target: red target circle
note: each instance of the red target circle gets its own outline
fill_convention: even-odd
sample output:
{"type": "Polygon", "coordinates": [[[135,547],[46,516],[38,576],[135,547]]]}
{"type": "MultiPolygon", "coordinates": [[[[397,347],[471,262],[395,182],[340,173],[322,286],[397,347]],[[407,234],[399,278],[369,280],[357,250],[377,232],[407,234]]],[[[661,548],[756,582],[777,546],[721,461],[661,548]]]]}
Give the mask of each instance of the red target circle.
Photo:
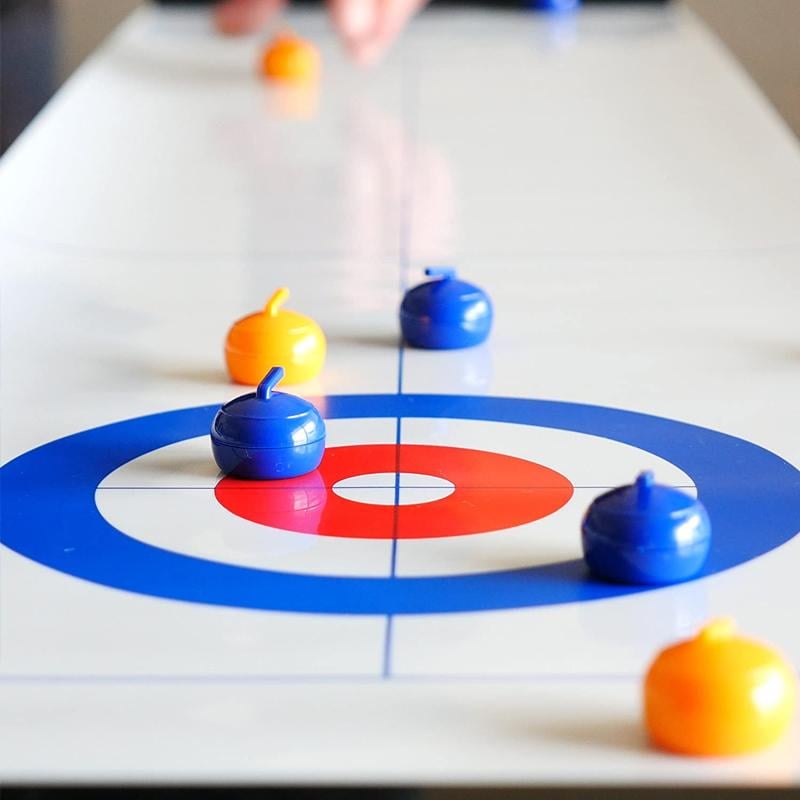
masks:
{"type": "Polygon", "coordinates": [[[347,538],[392,539],[436,538],[481,533],[511,528],[546,517],[564,506],[572,498],[573,486],[567,478],[550,468],[513,456],[462,448],[426,445],[371,444],[327,448],[319,468],[308,475],[281,481],[247,481],[224,477],[215,488],[216,499],[226,509],[237,516],[266,526],[297,532],[347,538]],[[417,473],[445,479],[454,485],[454,491],[446,497],[430,502],[405,505],[378,505],[357,502],[340,496],[333,491],[333,486],[344,479],[371,473],[417,473]]]}

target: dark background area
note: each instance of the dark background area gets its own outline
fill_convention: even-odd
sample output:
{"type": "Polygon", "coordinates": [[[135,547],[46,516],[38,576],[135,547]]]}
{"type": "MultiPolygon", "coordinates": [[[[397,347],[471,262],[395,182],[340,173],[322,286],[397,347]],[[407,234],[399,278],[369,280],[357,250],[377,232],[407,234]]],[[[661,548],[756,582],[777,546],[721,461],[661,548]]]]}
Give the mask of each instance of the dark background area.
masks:
{"type": "Polygon", "coordinates": [[[57,86],[56,53],[56,25],[53,6],[50,0],[2,0],[0,7],[0,153],[4,152],[49,98],[57,86]]]}
{"type": "Polygon", "coordinates": [[[533,790],[505,788],[462,789],[458,788],[410,789],[395,788],[279,789],[258,788],[236,789],[190,788],[113,789],[93,788],[45,789],[6,789],[2,794],[4,800],[111,800],[256,800],[260,798],[267,800],[586,800],[679,800],[758,800],[762,798],[800,798],[800,790],[782,790],[725,788],[691,789],[674,787],[646,789],[636,788],[544,788],[533,790]]]}

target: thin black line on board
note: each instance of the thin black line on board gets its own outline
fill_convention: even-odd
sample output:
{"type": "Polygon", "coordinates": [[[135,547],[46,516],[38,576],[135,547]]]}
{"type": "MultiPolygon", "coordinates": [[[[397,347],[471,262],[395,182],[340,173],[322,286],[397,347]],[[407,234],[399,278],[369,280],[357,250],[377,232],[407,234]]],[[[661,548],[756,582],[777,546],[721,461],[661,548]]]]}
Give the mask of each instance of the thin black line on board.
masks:
{"type": "MultiPolygon", "coordinates": [[[[285,674],[263,675],[254,674],[224,675],[204,674],[194,675],[142,674],[118,674],[98,675],[84,674],[24,675],[18,674],[0,675],[0,685],[40,685],[153,684],[179,685],[216,684],[224,685],[237,684],[296,684],[364,683],[369,684],[382,683],[386,678],[381,675],[355,674],[285,674]]],[[[586,682],[624,682],[641,680],[641,675],[614,673],[575,673],[571,674],[551,673],[470,674],[420,673],[421,674],[391,675],[393,682],[416,683],[503,683],[538,682],[547,683],[566,682],[571,683],[586,682]]]]}
{"type": "MultiPolygon", "coordinates": [[[[105,491],[128,490],[136,491],[167,490],[214,491],[215,487],[211,486],[100,486],[94,491],[105,491]]],[[[487,486],[463,484],[463,488],[476,489],[517,490],[547,490],[564,488],[559,486],[487,486]]],[[[343,489],[352,490],[390,490],[395,489],[395,484],[373,485],[348,485],[343,489]]],[[[412,489],[441,490],[451,488],[443,484],[432,485],[422,484],[416,484],[399,487],[406,490],[412,489]]],[[[574,490],[610,490],[618,488],[620,484],[615,485],[572,485],[574,490]]],[[[252,487],[237,487],[235,491],[284,491],[283,487],[271,487],[256,486],[252,487]]],[[[695,484],[664,484],[671,488],[682,489],[697,489],[695,484]]],[[[293,489],[317,489],[317,486],[294,486],[293,489]]],[[[331,485],[324,487],[331,489],[331,485]]]]}
{"type": "MultiPolygon", "coordinates": [[[[782,254],[800,251],[800,242],[788,241],[769,244],[746,244],[736,247],[680,247],[624,248],[620,249],[596,248],[589,250],[543,248],[521,249],[499,249],[495,247],[473,250],[473,256],[484,260],[502,258],[512,260],[538,258],[570,259],[581,260],[591,257],[625,259],[689,257],[714,257],[782,254]]],[[[148,250],[139,248],[111,247],[40,239],[12,230],[0,228],[0,240],[26,248],[35,253],[48,252],[90,259],[109,257],[123,259],[151,259],[161,265],[166,261],[171,263],[200,261],[210,263],[243,257],[241,251],[210,251],[206,249],[195,251],[148,250]]],[[[343,260],[354,255],[352,250],[338,246],[317,250],[299,250],[295,248],[268,248],[249,250],[246,255],[257,258],[299,258],[317,261],[321,259],[343,260]]],[[[390,259],[395,253],[387,250],[377,255],[390,259]]]]}

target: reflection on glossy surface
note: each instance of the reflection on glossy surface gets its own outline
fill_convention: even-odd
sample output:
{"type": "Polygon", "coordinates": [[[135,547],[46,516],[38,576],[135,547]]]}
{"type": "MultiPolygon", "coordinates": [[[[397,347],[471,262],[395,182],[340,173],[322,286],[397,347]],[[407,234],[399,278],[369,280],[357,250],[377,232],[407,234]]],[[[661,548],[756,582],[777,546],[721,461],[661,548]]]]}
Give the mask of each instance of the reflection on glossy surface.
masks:
{"type": "Polygon", "coordinates": [[[300,84],[268,86],[266,97],[266,107],[268,113],[287,120],[310,121],[316,117],[319,107],[319,85],[315,82],[300,84]]]}
{"type": "Polygon", "coordinates": [[[326,319],[320,316],[333,349],[339,341],[349,344],[384,345],[396,355],[399,333],[396,315],[401,287],[418,279],[407,270],[411,260],[445,261],[452,253],[455,194],[449,163],[440,150],[416,139],[398,116],[361,91],[354,91],[341,108],[326,106],[300,124],[292,118],[296,104],[317,101],[315,86],[279,86],[266,89],[267,113],[220,120],[219,134],[220,158],[236,161],[247,193],[243,198],[242,231],[250,257],[240,262],[242,307],[250,306],[272,289],[276,281],[290,282],[299,297],[306,298],[322,293],[323,282],[296,283],[288,267],[289,254],[268,253],[272,243],[286,241],[293,231],[291,250],[301,247],[314,267],[327,275],[323,299],[336,326],[329,328],[326,319]],[[320,141],[336,157],[319,163],[320,141]],[[346,132],[341,142],[330,137],[334,122],[346,132]],[[283,200],[276,204],[276,181],[282,182],[283,200]],[[350,309],[346,316],[333,314],[337,306],[350,309]],[[346,253],[331,264],[331,251],[346,253]]]}
{"type": "Polygon", "coordinates": [[[399,117],[382,108],[365,96],[354,96],[347,112],[348,145],[346,150],[343,195],[346,206],[345,237],[347,250],[360,255],[367,270],[374,271],[377,260],[390,252],[395,256],[391,274],[396,275],[398,262],[407,268],[409,262],[446,260],[452,252],[455,193],[450,165],[442,152],[419,138],[399,117]]]}
{"type": "Polygon", "coordinates": [[[319,469],[299,477],[275,481],[249,481],[226,478],[217,485],[215,492],[216,498],[222,505],[240,516],[250,519],[269,519],[269,526],[285,530],[301,530],[307,533],[312,533],[318,530],[329,492],[319,469]]]}
{"type": "Polygon", "coordinates": [[[436,386],[446,387],[448,391],[455,393],[476,394],[486,393],[491,386],[493,374],[493,358],[491,345],[485,344],[468,349],[445,351],[445,352],[413,350],[409,349],[405,351],[406,364],[417,370],[424,370],[436,375],[436,386]]]}
{"type": "Polygon", "coordinates": [[[321,464],[309,483],[304,476],[288,481],[271,481],[257,484],[225,478],[216,486],[215,495],[220,504],[235,515],[266,526],[326,536],[365,539],[423,539],[458,536],[508,529],[547,517],[562,508],[572,497],[573,488],[568,479],[554,470],[527,460],[502,454],[463,448],[422,445],[373,444],[327,448],[321,464]],[[422,496],[412,503],[386,505],[352,501],[334,492],[333,487],[346,478],[376,473],[430,475],[451,482],[455,491],[432,501],[422,496]],[[310,497],[305,492],[314,489],[310,497]]]}
{"type": "Polygon", "coordinates": [[[544,48],[555,50],[565,50],[575,43],[578,35],[577,20],[574,8],[565,10],[561,13],[548,14],[541,30],[544,48]]]}
{"type": "MultiPolygon", "coordinates": [[[[666,642],[693,633],[709,615],[708,585],[701,581],[691,581],[680,585],[642,594],[637,597],[637,604],[620,604],[609,613],[605,609],[590,605],[580,605],[576,607],[583,634],[594,641],[600,642],[612,652],[616,652],[621,659],[626,657],[626,648],[631,648],[632,643],[642,658],[650,658],[655,650],[666,642]]],[[[574,535],[577,543],[581,535],[577,526],[574,535]]],[[[588,570],[584,568],[586,580],[590,580],[588,570]]]]}

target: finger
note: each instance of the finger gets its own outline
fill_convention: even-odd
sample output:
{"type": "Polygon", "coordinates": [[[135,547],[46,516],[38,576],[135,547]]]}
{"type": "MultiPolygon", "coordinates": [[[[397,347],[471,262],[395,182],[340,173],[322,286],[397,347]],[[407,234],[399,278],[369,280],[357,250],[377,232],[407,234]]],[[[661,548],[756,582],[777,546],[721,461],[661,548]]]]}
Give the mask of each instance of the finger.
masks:
{"type": "Polygon", "coordinates": [[[355,43],[372,34],[376,25],[378,4],[381,0],[328,0],[328,8],[334,27],[344,42],[346,46],[350,47],[355,43]]]}
{"type": "Polygon", "coordinates": [[[370,34],[363,37],[355,43],[354,54],[357,59],[363,63],[373,63],[381,57],[405,27],[410,18],[426,4],[426,0],[379,0],[377,7],[377,12],[374,26],[370,34]]]}
{"type": "Polygon", "coordinates": [[[283,6],[283,0],[224,0],[214,6],[214,25],[217,30],[226,35],[241,35],[254,32],[265,26],[268,21],[283,6]]]}

